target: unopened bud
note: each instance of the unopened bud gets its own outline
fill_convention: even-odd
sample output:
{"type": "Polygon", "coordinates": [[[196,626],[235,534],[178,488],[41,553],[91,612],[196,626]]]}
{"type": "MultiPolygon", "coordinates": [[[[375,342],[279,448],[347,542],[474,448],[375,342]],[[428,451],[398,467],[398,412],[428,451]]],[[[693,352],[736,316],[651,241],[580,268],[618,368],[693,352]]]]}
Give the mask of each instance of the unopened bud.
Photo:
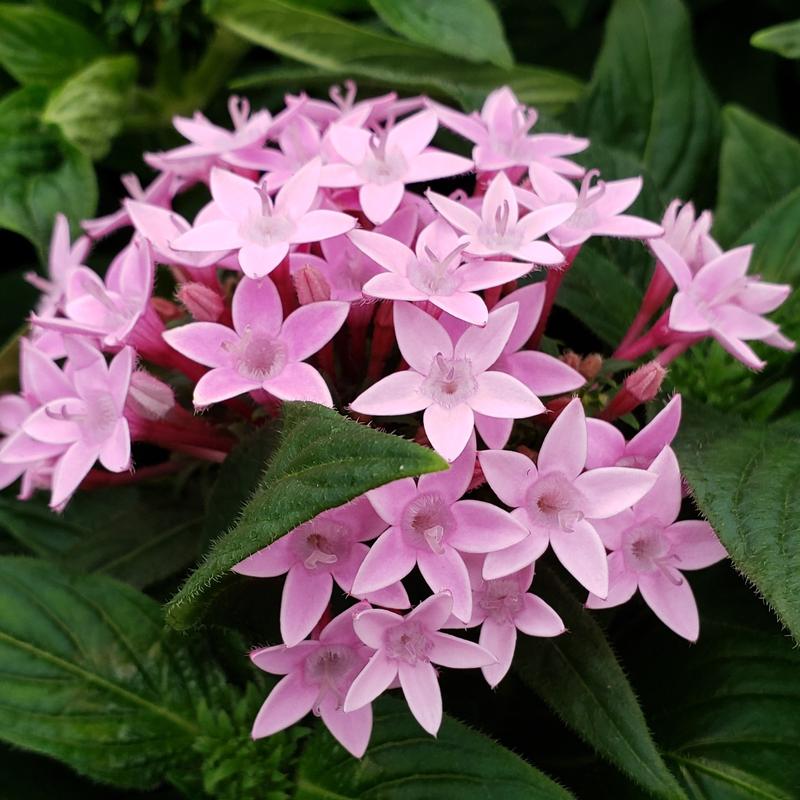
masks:
{"type": "Polygon", "coordinates": [[[164,322],[169,322],[177,319],[182,316],[182,312],[176,304],[166,298],[154,297],[150,301],[153,308],[159,317],[164,322]]]}
{"type": "Polygon", "coordinates": [[[195,320],[203,322],[217,322],[224,312],[224,302],[219,293],[207,285],[197,282],[186,282],[179,287],[176,293],[176,297],[192,316],[195,320]]]}
{"type": "Polygon", "coordinates": [[[601,354],[593,353],[586,356],[581,360],[578,371],[588,382],[592,382],[598,375],[603,365],[603,359],[601,354]]]}
{"type": "Polygon", "coordinates": [[[134,414],[144,419],[154,421],[163,419],[175,406],[175,398],[172,389],[166,384],[143,370],[136,370],[132,375],[126,405],[134,414]]]}
{"type": "Polygon", "coordinates": [[[640,404],[648,402],[656,397],[666,375],[667,371],[658,361],[653,360],[640,367],[628,376],[624,382],[624,387],[640,404]]]}
{"type": "Polygon", "coordinates": [[[573,369],[579,371],[581,366],[582,360],[578,354],[571,350],[568,350],[560,356],[560,360],[573,369]]]}
{"type": "Polygon", "coordinates": [[[308,263],[293,273],[292,277],[299,304],[303,305],[331,299],[331,287],[325,276],[316,268],[308,263]]]}

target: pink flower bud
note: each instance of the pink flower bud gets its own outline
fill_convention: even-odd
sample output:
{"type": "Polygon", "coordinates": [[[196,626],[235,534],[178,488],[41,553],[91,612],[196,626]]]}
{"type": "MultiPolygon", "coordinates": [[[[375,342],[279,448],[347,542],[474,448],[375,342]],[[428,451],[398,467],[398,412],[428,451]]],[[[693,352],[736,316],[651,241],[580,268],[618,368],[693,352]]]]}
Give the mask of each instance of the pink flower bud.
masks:
{"type": "Polygon", "coordinates": [[[175,405],[175,399],[173,391],[169,386],[145,371],[138,370],[132,373],[129,391],[126,403],[126,410],[139,417],[147,420],[154,421],[163,419],[175,405]]]}
{"type": "Polygon", "coordinates": [[[638,368],[625,379],[624,386],[639,403],[648,402],[656,397],[666,375],[667,370],[657,361],[653,360],[638,368]]]}
{"type": "Polygon", "coordinates": [[[177,299],[189,312],[195,320],[205,322],[218,322],[224,311],[224,301],[218,292],[204,284],[196,282],[186,282],[179,287],[176,293],[177,299]]]}
{"type": "Polygon", "coordinates": [[[331,287],[325,276],[316,268],[309,264],[306,264],[293,274],[292,278],[299,303],[305,305],[314,302],[331,300],[331,287]]]}
{"type": "Polygon", "coordinates": [[[599,373],[603,364],[603,359],[601,355],[596,353],[592,353],[584,357],[581,361],[577,369],[580,374],[589,382],[593,381],[599,373]]]}

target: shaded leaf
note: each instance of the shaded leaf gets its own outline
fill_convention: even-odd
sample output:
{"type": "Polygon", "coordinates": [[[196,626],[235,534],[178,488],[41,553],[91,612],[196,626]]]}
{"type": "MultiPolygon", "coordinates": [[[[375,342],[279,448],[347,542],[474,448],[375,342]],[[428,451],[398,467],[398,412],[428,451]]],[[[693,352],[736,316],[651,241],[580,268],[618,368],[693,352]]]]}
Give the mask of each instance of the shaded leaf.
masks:
{"type": "Polygon", "coordinates": [[[514,664],[522,680],[546,702],[563,720],[604,757],[623,771],[653,795],[664,798],[681,798],[685,796],[675,778],[666,766],[652,738],[646,721],[633,689],[602,630],[592,616],[573,596],[550,569],[537,569],[535,591],[550,602],[563,619],[568,632],[553,639],[520,638],[514,664]]]}
{"type": "Polygon", "coordinates": [[[292,402],[283,404],[283,421],[280,441],[258,487],[231,530],[217,540],[203,562],[167,606],[167,620],[176,628],[186,628],[197,622],[207,604],[204,594],[237,563],[324,510],[342,505],[369,490],[402,477],[413,476],[446,468],[446,464],[436,453],[406,440],[370,429],[317,404],[292,402]]]}
{"type": "Polygon", "coordinates": [[[501,20],[490,0],[438,0],[434,4],[424,0],[406,0],[400,3],[389,0],[369,0],[372,7],[383,22],[398,34],[414,42],[469,61],[493,63],[502,67],[512,67],[513,55],[506,40],[501,20]]]}
{"type": "Polygon", "coordinates": [[[336,743],[327,731],[319,728],[306,745],[298,766],[295,800],[315,800],[322,797],[340,800],[453,800],[484,800],[491,797],[506,800],[568,800],[573,795],[511,752],[459,722],[446,717],[436,739],[426,735],[401,701],[385,698],[375,704],[374,728],[370,746],[362,760],[353,759],[336,743]]]}
{"type": "Polygon", "coordinates": [[[775,52],[786,58],[793,59],[800,59],[800,19],[790,22],[770,27],[756,32],[751,39],[751,44],[758,48],[775,52]]]}

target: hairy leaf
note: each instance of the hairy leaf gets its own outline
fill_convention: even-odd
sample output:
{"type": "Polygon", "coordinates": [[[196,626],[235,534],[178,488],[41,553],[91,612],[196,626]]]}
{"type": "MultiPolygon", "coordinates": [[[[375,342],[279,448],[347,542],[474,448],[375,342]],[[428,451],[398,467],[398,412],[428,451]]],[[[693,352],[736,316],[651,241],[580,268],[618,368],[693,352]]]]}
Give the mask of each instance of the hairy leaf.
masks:
{"type": "Polygon", "coordinates": [[[370,4],[384,23],[397,33],[414,42],[469,61],[493,63],[501,67],[512,67],[513,55],[506,40],[499,15],[489,0],[438,0],[434,3],[423,0],[409,0],[399,3],[388,0],[369,0],[370,4]]]}
{"type": "Polygon", "coordinates": [[[697,505],[716,531],[737,568],[750,580],[796,639],[800,641],[800,541],[797,536],[800,525],[800,495],[796,489],[800,470],[800,425],[785,423],[769,425],[746,423],[736,417],[723,415],[703,406],[685,405],[681,429],[675,444],[683,472],[690,486],[697,505]]]}
{"type": "Polygon", "coordinates": [[[78,23],[50,9],[28,5],[2,3],[0,7],[0,65],[22,84],[56,85],[104,51],[103,44],[78,23]]]}
{"type": "Polygon", "coordinates": [[[796,20],[757,31],[751,38],[751,44],[756,47],[775,52],[786,58],[793,59],[800,59],[800,20],[796,20]]]}
{"type": "Polygon", "coordinates": [[[299,762],[295,800],[316,800],[320,798],[386,800],[483,800],[490,797],[505,800],[568,800],[573,795],[511,752],[457,721],[446,717],[436,739],[425,735],[401,701],[385,698],[375,705],[374,728],[370,747],[361,761],[348,756],[326,730],[318,729],[308,743],[299,762]]]}
{"type": "Polygon", "coordinates": [[[514,664],[519,675],[563,720],[604,757],[617,766],[653,795],[664,798],[683,798],[684,794],[663,760],[652,738],[637,698],[601,628],[554,574],[548,569],[537,570],[534,587],[561,615],[568,632],[553,639],[520,638],[514,664]]]}
{"type": "Polygon", "coordinates": [[[237,563],[324,510],[342,505],[369,490],[402,477],[413,476],[446,468],[445,462],[434,452],[400,438],[376,431],[345,418],[334,411],[314,403],[285,403],[280,442],[257,489],[243,510],[235,526],[217,540],[203,562],[191,576],[167,608],[167,620],[178,629],[193,625],[204,609],[203,594],[237,563]]]}
{"type": "Polygon", "coordinates": [[[376,79],[404,89],[450,95],[468,106],[478,105],[489,91],[505,83],[510,84],[524,102],[547,108],[561,107],[576,100],[582,86],[576,79],[556,71],[524,66],[508,69],[487,65],[471,64],[386,34],[353,24],[310,9],[302,9],[279,0],[214,0],[212,14],[219,23],[246,39],[290,58],[333,72],[345,72],[354,77],[376,79]]]}

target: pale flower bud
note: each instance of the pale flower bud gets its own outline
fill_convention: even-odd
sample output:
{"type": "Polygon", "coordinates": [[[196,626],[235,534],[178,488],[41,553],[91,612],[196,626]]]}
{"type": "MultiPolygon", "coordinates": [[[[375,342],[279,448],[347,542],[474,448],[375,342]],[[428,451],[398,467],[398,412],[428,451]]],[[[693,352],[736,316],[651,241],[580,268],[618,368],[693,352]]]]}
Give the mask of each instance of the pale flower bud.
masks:
{"type": "Polygon", "coordinates": [[[163,419],[175,405],[175,398],[172,389],[166,384],[143,370],[136,370],[132,375],[126,404],[128,409],[136,415],[147,420],[154,421],[163,419]]]}
{"type": "Polygon", "coordinates": [[[189,312],[195,320],[205,322],[218,322],[224,311],[224,301],[218,292],[202,283],[196,282],[186,282],[181,285],[176,292],[176,296],[179,301],[189,312]]]}
{"type": "Polygon", "coordinates": [[[307,263],[294,273],[292,277],[298,300],[301,306],[314,302],[331,300],[331,287],[325,276],[316,268],[307,263]]]}

